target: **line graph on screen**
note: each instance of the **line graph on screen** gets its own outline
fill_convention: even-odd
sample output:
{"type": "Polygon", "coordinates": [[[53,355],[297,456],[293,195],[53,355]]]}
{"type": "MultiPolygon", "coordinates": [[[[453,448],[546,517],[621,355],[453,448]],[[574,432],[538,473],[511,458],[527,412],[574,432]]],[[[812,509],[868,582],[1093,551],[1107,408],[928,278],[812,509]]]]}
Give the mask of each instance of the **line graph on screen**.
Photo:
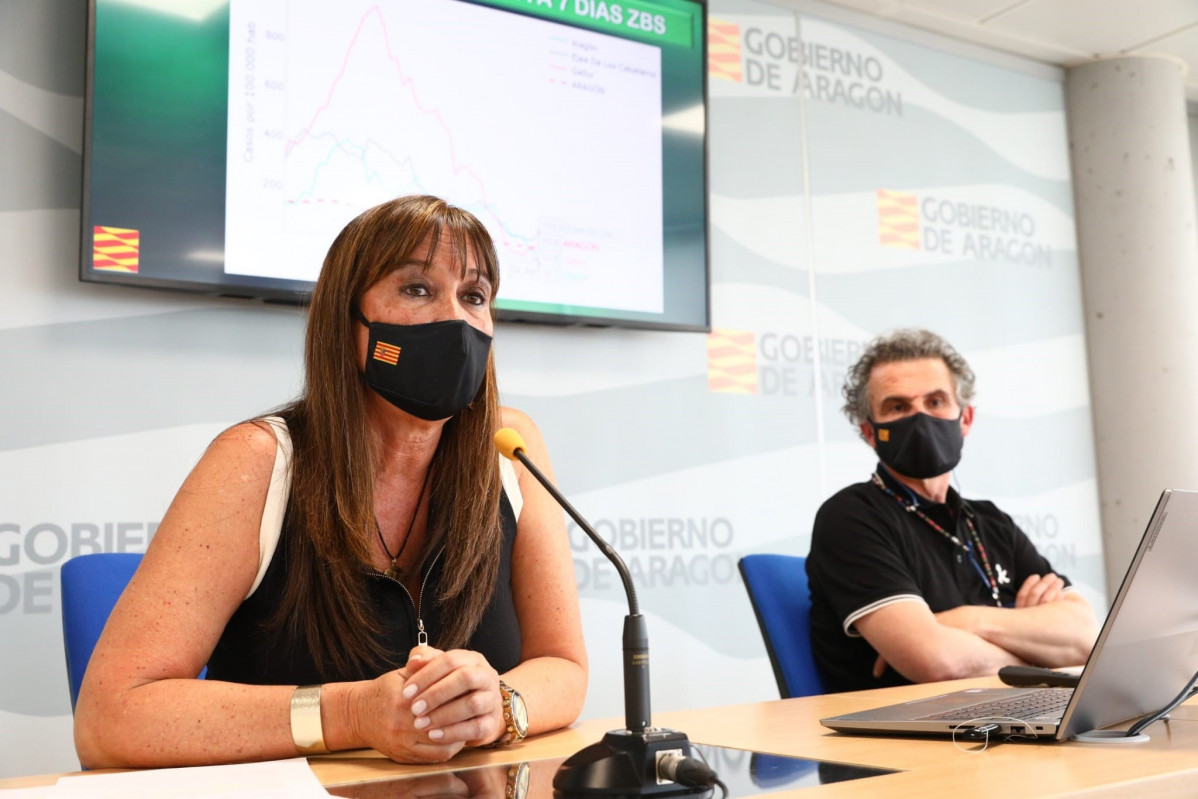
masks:
{"type": "Polygon", "coordinates": [[[248,141],[239,158],[231,146],[227,185],[231,212],[226,226],[227,270],[314,280],[323,253],[339,229],[359,211],[401,194],[424,193],[439,195],[479,216],[494,238],[503,269],[503,297],[646,310],[661,310],[661,190],[644,190],[645,176],[661,175],[660,54],[654,47],[451,0],[395,0],[385,3],[360,3],[360,12],[337,24],[320,14],[321,3],[277,0],[271,3],[233,3],[232,28],[230,53],[230,141],[248,141]],[[622,288],[596,297],[596,273],[610,278],[613,272],[628,279],[622,288]]]}
{"type": "MultiPolygon", "coordinates": [[[[462,199],[455,200],[486,221],[490,230],[501,238],[499,246],[526,253],[536,251],[532,236],[518,234],[504,221],[477,170],[459,158],[453,130],[437,107],[422,100],[414,79],[405,74],[403,62],[396,54],[380,7],[372,6],[360,20],[337,75],[333,79],[325,99],[298,133],[285,141],[284,154],[296,167],[296,171],[311,171],[312,179],[295,194],[284,199],[288,205],[341,204],[341,198],[374,197],[381,199],[411,193],[439,194],[462,199]],[[410,140],[401,129],[388,140],[369,138],[360,141],[318,128],[324,115],[339,117],[332,124],[345,125],[345,116],[334,113],[342,104],[336,90],[345,81],[354,61],[363,74],[392,73],[398,87],[393,95],[401,106],[410,103],[411,109],[403,109],[401,115],[418,127],[429,126],[427,141],[410,140]],[[362,55],[363,28],[375,24],[382,40],[377,59],[362,55]],[[313,150],[310,156],[304,151],[307,145],[313,150]]],[[[360,211],[374,203],[369,201],[356,207],[360,211]]]]}

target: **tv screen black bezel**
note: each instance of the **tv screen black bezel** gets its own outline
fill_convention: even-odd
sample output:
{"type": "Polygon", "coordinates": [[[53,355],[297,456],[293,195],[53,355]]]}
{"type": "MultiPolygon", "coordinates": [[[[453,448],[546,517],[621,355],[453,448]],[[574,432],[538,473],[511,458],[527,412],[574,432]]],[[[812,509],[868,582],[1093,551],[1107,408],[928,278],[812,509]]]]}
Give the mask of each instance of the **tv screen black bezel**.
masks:
{"type": "MultiPolygon", "coordinates": [[[[222,283],[156,277],[151,275],[92,270],[92,217],[91,213],[93,182],[96,28],[96,0],[88,0],[81,209],[79,279],[84,282],[183,292],[194,295],[233,298],[280,304],[307,305],[313,284],[309,282],[227,274],[221,269],[222,283]]],[[[710,172],[708,123],[709,95],[706,71],[707,55],[707,0],[685,0],[696,6],[701,18],[699,44],[703,73],[700,79],[703,121],[701,139],[702,167],[702,208],[701,319],[674,321],[640,317],[628,318],[574,311],[557,313],[494,307],[496,321],[531,323],[558,326],[585,326],[706,333],[711,331],[711,249],[709,188],[710,172]]],[[[522,14],[519,10],[501,9],[510,13],[522,14]]],[[[663,139],[672,134],[663,127],[663,139]]],[[[475,5],[474,0],[456,0],[475,5]]],[[[223,192],[224,177],[219,181],[223,192]]]]}

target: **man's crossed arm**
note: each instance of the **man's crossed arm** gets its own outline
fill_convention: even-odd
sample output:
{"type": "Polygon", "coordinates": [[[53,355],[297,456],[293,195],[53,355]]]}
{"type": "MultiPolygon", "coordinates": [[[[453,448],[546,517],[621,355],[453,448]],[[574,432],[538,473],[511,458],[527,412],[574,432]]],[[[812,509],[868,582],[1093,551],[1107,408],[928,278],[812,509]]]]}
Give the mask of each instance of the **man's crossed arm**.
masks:
{"type": "Polygon", "coordinates": [[[1030,576],[1018,591],[1015,608],[965,605],[935,614],[922,602],[896,602],[855,621],[855,627],[880,654],[873,673],[879,678],[888,665],[913,682],[927,682],[993,674],[1004,665],[1023,664],[1058,667],[1085,663],[1099,628],[1089,604],[1076,592],[1065,593],[1063,581],[1054,574],[1030,576]]]}

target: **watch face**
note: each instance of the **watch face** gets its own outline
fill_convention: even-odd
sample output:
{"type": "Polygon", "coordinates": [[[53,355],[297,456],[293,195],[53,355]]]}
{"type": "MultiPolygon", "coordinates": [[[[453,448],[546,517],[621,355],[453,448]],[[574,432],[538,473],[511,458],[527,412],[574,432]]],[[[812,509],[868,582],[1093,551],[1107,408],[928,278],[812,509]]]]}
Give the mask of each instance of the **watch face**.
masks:
{"type": "Polygon", "coordinates": [[[512,719],[515,727],[518,734],[522,736],[527,733],[528,725],[528,718],[526,706],[522,697],[518,693],[513,693],[511,700],[512,719]]]}
{"type": "Polygon", "coordinates": [[[528,762],[519,764],[513,787],[512,794],[512,799],[525,799],[527,796],[531,769],[528,762]]]}

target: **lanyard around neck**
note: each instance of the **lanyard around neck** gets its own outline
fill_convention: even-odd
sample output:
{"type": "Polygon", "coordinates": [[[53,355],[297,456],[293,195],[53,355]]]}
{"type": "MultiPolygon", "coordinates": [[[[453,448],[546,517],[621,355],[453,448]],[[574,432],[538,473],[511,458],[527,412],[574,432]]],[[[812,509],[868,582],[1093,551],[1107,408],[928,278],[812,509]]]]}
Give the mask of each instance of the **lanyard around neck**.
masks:
{"type": "Polygon", "coordinates": [[[871,475],[871,482],[885,493],[895,499],[905,510],[918,516],[931,528],[964,550],[972,563],[977,564],[972,550],[977,550],[981,563],[981,575],[990,590],[992,598],[998,607],[1002,607],[998,585],[985,548],[968,511],[962,507],[970,542],[964,542],[956,535],[948,531],[920,510],[915,501],[909,502],[885,484],[881,477],[876,472],[871,475]]]}

